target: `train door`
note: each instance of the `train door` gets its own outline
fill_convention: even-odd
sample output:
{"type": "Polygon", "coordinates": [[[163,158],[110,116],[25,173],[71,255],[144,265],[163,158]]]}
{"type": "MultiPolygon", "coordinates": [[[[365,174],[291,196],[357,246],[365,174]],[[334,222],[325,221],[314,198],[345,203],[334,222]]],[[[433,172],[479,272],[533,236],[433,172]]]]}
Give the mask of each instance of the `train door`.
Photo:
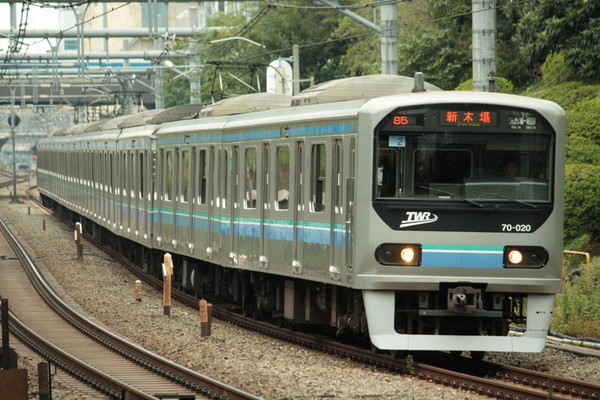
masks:
{"type": "Polygon", "coordinates": [[[126,168],[127,153],[128,152],[124,151],[120,153],[118,158],[119,162],[119,197],[118,195],[119,202],[118,225],[117,229],[118,229],[119,234],[123,234],[123,225],[127,223],[124,220],[126,213],[126,208],[125,210],[126,202],[126,195],[127,191],[126,184],[127,173],[126,168]]]}
{"type": "Polygon", "coordinates": [[[345,220],[344,208],[343,183],[342,179],[343,175],[343,143],[341,139],[334,139],[332,145],[333,152],[332,169],[331,189],[332,199],[331,220],[330,241],[330,260],[329,267],[330,277],[336,280],[340,279],[344,255],[343,247],[344,243],[343,239],[345,220]]]}
{"type": "Polygon", "coordinates": [[[170,181],[169,185],[171,190],[171,194],[170,198],[171,202],[171,206],[169,212],[171,216],[170,232],[170,236],[169,241],[174,248],[176,245],[178,226],[177,222],[180,191],[181,171],[181,165],[180,148],[175,148],[172,154],[172,167],[169,173],[170,181]]]}
{"type": "Polygon", "coordinates": [[[311,147],[306,149],[308,162],[305,167],[308,177],[304,179],[307,184],[304,189],[309,198],[304,198],[308,208],[304,214],[304,227],[303,258],[303,270],[321,278],[329,277],[330,245],[332,227],[331,222],[332,208],[331,197],[332,179],[331,175],[332,153],[331,147],[332,143],[331,139],[322,138],[304,142],[311,147]]]}
{"type": "Polygon", "coordinates": [[[214,235],[213,232],[215,228],[214,214],[216,206],[216,194],[214,187],[216,178],[214,164],[215,166],[216,151],[214,147],[210,145],[207,156],[207,167],[209,179],[207,183],[207,226],[206,249],[206,254],[209,259],[213,259],[213,239],[214,235]]]}
{"type": "Polygon", "coordinates": [[[294,203],[293,226],[294,258],[292,262],[292,266],[295,273],[302,273],[302,255],[304,236],[304,227],[303,223],[304,219],[304,151],[304,142],[298,141],[295,146],[294,190],[295,196],[294,203]]]}
{"type": "Polygon", "coordinates": [[[190,153],[190,180],[189,193],[190,191],[189,208],[190,222],[188,240],[188,246],[192,253],[195,246],[196,232],[195,234],[196,226],[196,204],[198,204],[199,182],[198,151],[196,147],[192,147],[190,153]]]}
{"type": "Polygon", "coordinates": [[[219,175],[220,177],[219,188],[221,200],[221,206],[220,243],[219,245],[221,253],[221,260],[222,260],[231,253],[230,244],[228,236],[231,235],[230,229],[231,227],[231,216],[229,206],[230,202],[229,195],[229,184],[230,178],[229,173],[229,158],[230,150],[224,147],[221,153],[221,161],[219,164],[219,175]]]}
{"type": "Polygon", "coordinates": [[[116,178],[115,174],[116,168],[116,155],[112,151],[108,153],[109,181],[108,191],[110,215],[109,220],[109,229],[113,229],[114,226],[116,226],[117,202],[116,200],[117,194],[116,178]]]}
{"type": "Polygon", "coordinates": [[[138,230],[138,211],[137,188],[137,181],[136,177],[138,176],[139,172],[138,166],[136,160],[136,151],[129,152],[129,170],[128,177],[129,185],[128,198],[130,203],[129,212],[129,222],[127,226],[127,231],[130,237],[136,237],[138,230]]]}
{"type": "Polygon", "coordinates": [[[191,225],[192,227],[192,216],[190,210],[190,175],[191,171],[190,164],[190,150],[186,148],[178,150],[178,171],[176,175],[178,182],[178,195],[176,203],[176,208],[174,224],[176,233],[174,237],[177,242],[177,247],[182,246],[186,246],[189,244],[191,225]]]}
{"type": "Polygon", "coordinates": [[[256,264],[260,254],[260,216],[261,198],[260,187],[258,186],[259,178],[259,150],[255,145],[243,147],[242,175],[242,182],[239,184],[244,186],[241,190],[242,198],[239,213],[245,223],[238,224],[239,238],[239,243],[238,248],[240,256],[239,261],[240,267],[247,268],[256,264]]]}
{"type": "Polygon", "coordinates": [[[268,261],[270,270],[284,271],[289,272],[289,268],[294,258],[293,223],[294,207],[293,199],[294,187],[294,183],[292,174],[294,166],[293,152],[290,151],[290,143],[284,143],[278,145],[271,149],[272,155],[272,159],[270,179],[271,191],[270,199],[272,200],[269,211],[272,224],[270,227],[268,261]]]}
{"type": "Polygon", "coordinates": [[[175,163],[173,150],[165,149],[160,149],[160,169],[158,182],[159,204],[157,205],[158,225],[157,241],[162,248],[173,239],[173,227],[174,223],[173,218],[174,208],[174,184],[173,180],[175,163]]]}
{"type": "Polygon", "coordinates": [[[354,208],[355,186],[356,150],[355,146],[356,142],[355,138],[351,137],[349,141],[348,155],[349,161],[346,163],[350,166],[347,172],[346,185],[345,214],[345,255],[346,273],[349,279],[353,279],[353,267],[354,263],[353,256],[354,234],[353,228],[354,224],[354,208]]]}
{"type": "Polygon", "coordinates": [[[232,146],[231,154],[230,185],[229,183],[230,191],[229,202],[228,206],[230,215],[229,240],[229,251],[234,257],[234,262],[238,263],[239,232],[239,228],[236,228],[236,221],[238,210],[238,193],[239,171],[239,145],[232,146]]]}
{"type": "Polygon", "coordinates": [[[164,219],[162,215],[161,210],[163,202],[164,192],[163,188],[164,184],[164,166],[166,157],[164,148],[158,151],[158,160],[156,170],[156,181],[153,195],[156,202],[154,211],[155,215],[155,222],[153,230],[156,237],[155,240],[159,241],[158,245],[160,246],[160,240],[162,240],[163,232],[163,221],[164,219]]]}
{"type": "Polygon", "coordinates": [[[270,221],[270,201],[271,197],[270,192],[270,171],[269,167],[270,163],[270,145],[266,142],[262,147],[261,168],[262,174],[260,194],[260,199],[261,203],[260,208],[260,251],[258,256],[259,266],[263,268],[268,268],[269,241],[271,224],[270,221]]]}
{"type": "Polygon", "coordinates": [[[194,202],[193,207],[194,213],[193,240],[194,246],[199,252],[199,256],[204,257],[206,254],[206,250],[209,246],[210,228],[210,223],[211,191],[209,185],[209,179],[210,164],[209,162],[210,150],[204,149],[197,150],[196,173],[196,177],[194,185],[195,189],[194,202]]]}
{"type": "Polygon", "coordinates": [[[221,220],[221,201],[220,192],[222,175],[220,170],[222,151],[212,146],[212,154],[211,166],[212,170],[210,175],[212,180],[211,184],[212,196],[212,204],[210,216],[210,242],[208,251],[214,260],[220,260],[220,242],[221,220]]]}
{"type": "Polygon", "coordinates": [[[148,198],[146,195],[146,164],[147,160],[145,156],[145,151],[140,151],[137,155],[138,173],[137,178],[138,182],[137,189],[137,197],[139,206],[137,216],[137,230],[136,235],[138,236],[138,240],[147,238],[146,234],[148,231],[148,219],[147,215],[148,211],[148,198]]]}

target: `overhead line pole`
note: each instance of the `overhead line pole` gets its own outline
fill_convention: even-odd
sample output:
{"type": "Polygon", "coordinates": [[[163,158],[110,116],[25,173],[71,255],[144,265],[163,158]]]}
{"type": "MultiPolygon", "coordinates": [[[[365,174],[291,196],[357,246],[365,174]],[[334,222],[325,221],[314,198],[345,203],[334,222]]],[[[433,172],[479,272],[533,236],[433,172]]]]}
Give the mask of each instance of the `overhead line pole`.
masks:
{"type": "Polygon", "coordinates": [[[473,91],[496,91],[495,85],[496,65],[496,0],[472,0],[472,56],[473,78],[473,91]]]}
{"type": "MultiPolygon", "coordinates": [[[[378,25],[359,15],[351,11],[339,7],[338,1],[326,0],[311,0],[314,2],[320,3],[337,9],[341,13],[355,20],[370,29],[380,34],[381,38],[381,73],[386,74],[398,75],[398,64],[397,45],[398,41],[397,18],[397,7],[396,3],[388,4],[384,4],[380,6],[381,11],[380,20],[380,24],[378,25]]],[[[377,0],[381,2],[386,0],[377,0]]]]}

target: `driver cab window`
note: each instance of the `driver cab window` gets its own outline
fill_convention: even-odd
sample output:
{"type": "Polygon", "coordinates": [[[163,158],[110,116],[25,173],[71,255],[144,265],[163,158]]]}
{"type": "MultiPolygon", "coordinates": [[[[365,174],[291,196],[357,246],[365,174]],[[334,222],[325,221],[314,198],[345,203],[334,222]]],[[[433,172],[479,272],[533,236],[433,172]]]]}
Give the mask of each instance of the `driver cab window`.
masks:
{"type": "Polygon", "coordinates": [[[401,174],[402,168],[400,168],[401,160],[401,154],[399,150],[393,149],[380,149],[378,158],[377,169],[377,197],[393,197],[402,196],[402,183],[401,174]]]}

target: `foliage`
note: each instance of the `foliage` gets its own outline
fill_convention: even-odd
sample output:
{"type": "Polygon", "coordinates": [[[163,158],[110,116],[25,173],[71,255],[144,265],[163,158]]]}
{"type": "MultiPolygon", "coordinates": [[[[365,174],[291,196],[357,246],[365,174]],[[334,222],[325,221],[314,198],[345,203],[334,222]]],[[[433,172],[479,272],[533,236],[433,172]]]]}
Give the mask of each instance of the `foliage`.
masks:
{"type": "Polygon", "coordinates": [[[580,0],[567,1],[559,0],[537,0],[517,3],[508,8],[515,23],[516,30],[513,39],[515,43],[520,50],[528,66],[534,71],[538,70],[549,54],[560,52],[564,54],[564,59],[573,74],[579,79],[598,82],[600,77],[600,2],[596,1],[580,0]]]}
{"type": "Polygon", "coordinates": [[[551,328],[564,334],[576,337],[600,337],[600,258],[594,258],[590,265],[580,265],[580,269],[581,275],[575,276],[564,285],[562,294],[557,295],[551,328]]]}
{"type": "MultiPolygon", "coordinates": [[[[589,234],[584,234],[580,236],[568,241],[564,242],[564,249],[569,250],[581,252],[586,252],[592,254],[599,254],[600,246],[600,242],[594,241],[589,234]]],[[[569,254],[565,254],[565,258],[568,270],[569,271],[579,268],[580,264],[586,259],[583,255],[569,254]]]]}
{"type": "MultiPolygon", "coordinates": [[[[266,53],[261,60],[267,63],[279,57],[288,57],[292,55],[292,47],[297,44],[300,48],[300,78],[314,77],[317,82],[326,81],[341,77],[337,68],[340,55],[344,54],[347,43],[343,41],[331,41],[331,32],[335,31],[342,17],[340,13],[332,10],[313,10],[282,8],[274,8],[248,34],[249,38],[265,45],[266,49],[277,49],[266,53]]],[[[301,2],[291,2],[291,4],[306,5],[301,2]]]]}
{"type": "MultiPolygon", "coordinates": [[[[380,36],[374,31],[350,18],[343,18],[333,35],[335,37],[353,37],[353,39],[349,39],[345,54],[342,54],[339,61],[340,72],[345,76],[357,76],[381,73],[381,53],[380,49],[381,43],[380,36]]],[[[367,10],[357,10],[356,14],[368,19],[367,10]]]]}
{"type": "Polygon", "coordinates": [[[583,136],[573,134],[567,137],[567,154],[566,158],[568,163],[575,164],[585,164],[600,165],[600,146],[597,141],[595,141],[583,136]]]}
{"type": "Polygon", "coordinates": [[[426,81],[443,89],[450,89],[455,87],[469,76],[471,64],[470,57],[470,46],[460,47],[461,38],[448,30],[440,30],[421,37],[408,38],[399,45],[399,57],[402,61],[399,66],[399,74],[412,76],[417,71],[425,73],[426,81]]]}
{"type": "Polygon", "coordinates": [[[562,106],[567,112],[567,163],[600,165],[600,85],[592,85],[581,82],[565,82],[560,84],[538,88],[534,96],[553,101],[562,106]]]}
{"type": "MultiPolygon", "coordinates": [[[[497,92],[510,94],[514,93],[514,85],[510,81],[506,79],[501,77],[497,77],[496,83],[497,87],[497,92]]],[[[455,90],[460,91],[471,91],[473,87],[473,79],[469,79],[456,87],[455,90]]]]}
{"type": "MultiPolygon", "coordinates": [[[[163,78],[165,82],[165,96],[164,98],[165,108],[167,108],[188,103],[190,98],[190,87],[189,82],[187,79],[177,76],[176,72],[167,69],[164,73],[163,78]]],[[[177,63],[181,64],[182,62],[178,60],[177,63]]]]}
{"type": "Polygon", "coordinates": [[[531,94],[536,97],[537,97],[555,102],[568,111],[581,102],[592,99],[600,95],[600,85],[591,85],[580,82],[565,82],[555,85],[545,85],[536,89],[538,90],[531,94]]]}
{"type": "Polygon", "coordinates": [[[550,53],[541,68],[543,82],[550,85],[555,85],[575,80],[575,75],[565,62],[564,53],[550,53]]]}
{"type": "Polygon", "coordinates": [[[593,140],[600,145],[600,93],[597,97],[580,102],[570,109],[568,112],[569,123],[567,129],[567,135],[575,135],[573,134],[593,140]]]}
{"type": "Polygon", "coordinates": [[[521,89],[525,88],[534,82],[534,78],[526,67],[526,65],[519,51],[511,41],[498,41],[496,45],[496,62],[497,76],[504,77],[514,85],[514,87],[521,89]]]}
{"type": "Polygon", "coordinates": [[[575,238],[588,233],[594,241],[600,240],[600,195],[600,166],[589,164],[569,164],[566,166],[565,199],[565,237],[569,239],[575,238]]]}
{"type": "Polygon", "coordinates": [[[444,0],[427,0],[428,14],[421,16],[420,19],[427,19],[432,22],[426,25],[417,27],[400,41],[398,49],[399,59],[399,74],[411,76],[417,71],[424,72],[426,81],[444,89],[452,89],[471,75],[471,18],[469,12],[471,8],[471,2],[467,0],[454,1],[444,0]]]}
{"type": "MultiPolygon", "coordinates": [[[[470,75],[471,68],[470,53],[471,34],[470,9],[470,1],[466,0],[457,1],[441,0],[424,0],[419,2],[403,3],[398,4],[398,28],[399,32],[398,57],[398,70],[400,75],[413,76],[415,72],[424,72],[426,81],[445,89],[453,88],[470,75]]],[[[381,43],[379,35],[351,19],[343,18],[334,36],[346,37],[355,36],[349,43],[345,54],[341,56],[339,66],[342,76],[348,76],[381,73],[381,43]]],[[[370,19],[372,10],[366,9],[355,12],[365,18],[370,19]]]]}

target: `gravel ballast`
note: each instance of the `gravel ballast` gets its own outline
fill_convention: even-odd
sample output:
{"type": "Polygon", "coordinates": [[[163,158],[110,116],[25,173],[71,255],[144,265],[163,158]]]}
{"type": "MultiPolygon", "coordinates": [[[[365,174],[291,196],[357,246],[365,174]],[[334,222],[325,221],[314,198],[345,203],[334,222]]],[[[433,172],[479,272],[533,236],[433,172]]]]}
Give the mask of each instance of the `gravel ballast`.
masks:
{"type": "MultiPolygon", "coordinates": [[[[211,337],[201,337],[198,312],[174,301],[170,316],[163,315],[162,293],[148,287],[143,287],[143,298],[140,303],[134,300],[134,276],[88,243],[84,241],[84,259],[82,263],[77,262],[73,232],[27,200],[22,204],[10,204],[8,197],[0,198],[0,213],[12,230],[25,240],[34,260],[41,262],[60,286],[60,290],[67,300],[76,304],[93,318],[130,340],[190,368],[269,399],[449,399],[480,399],[485,398],[471,393],[450,389],[311,350],[257,334],[217,320],[213,320],[211,337]],[[43,219],[47,230],[42,230],[43,219]]],[[[489,358],[525,368],[531,368],[600,384],[600,358],[575,356],[558,350],[547,349],[542,354],[491,354],[489,358]]],[[[58,392],[56,387],[53,399],[69,400],[79,398],[65,389],[58,392]]]]}

